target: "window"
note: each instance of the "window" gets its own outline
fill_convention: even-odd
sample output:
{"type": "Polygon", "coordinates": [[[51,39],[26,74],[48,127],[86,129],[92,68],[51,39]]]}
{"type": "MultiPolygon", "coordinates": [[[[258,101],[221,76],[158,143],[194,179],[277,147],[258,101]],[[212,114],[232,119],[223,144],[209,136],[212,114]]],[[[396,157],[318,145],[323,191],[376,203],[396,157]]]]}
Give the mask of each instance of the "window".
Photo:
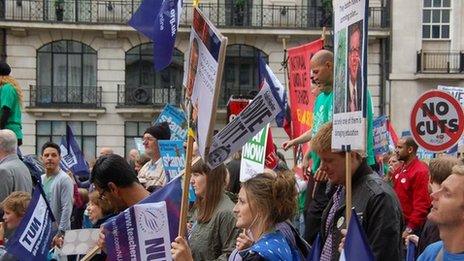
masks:
{"type": "Polygon", "coordinates": [[[93,107],[97,106],[98,95],[97,90],[97,52],[89,46],[79,42],[67,40],[62,40],[47,44],[39,49],[37,55],[37,75],[36,104],[41,106],[66,105],[73,105],[79,104],[93,107]]]}
{"type": "Polygon", "coordinates": [[[450,26],[451,0],[423,0],[422,28],[422,35],[423,39],[450,39],[450,26]]]}
{"type": "Polygon", "coordinates": [[[182,91],[183,67],[183,53],[176,49],[174,51],[171,65],[159,72],[155,72],[153,62],[153,43],[146,43],[137,46],[129,50],[126,54],[126,70],[124,96],[124,105],[151,105],[155,104],[162,105],[169,103],[179,105],[182,91]]]}
{"type": "Polygon", "coordinates": [[[151,122],[139,122],[129,121],[125,122],[125,154],[127,158],[131,149],[136,149],[136,144],[135,146],[134,138],[141,138],[146,129],[151,126],[151,122]]]}
{"type": "Polygon", "coordinates": [[[97,133],[96,126],[96,122],[92,121],[36,121],[36,154],[41,156],[41,151],[42,147],[46,142],[51,141],[57,144],[61,144],[61,138],[66,135],[66,124],[69,124],[73,132],[74,136],[82,151],[87,161],[90,161],[96,158],[96,137],[97,133]]]}
{"type": "Polygon", "coordinates": [[[269,57],[263,52],[255,47],[239,44],[236,45],[229,45],[227,48],[223,78],[223,87],[221,91],[221,97],[219,104],[222,106],[226,105],[231,95],[248,95],[250,92],[259,90],[258,86],[259,84],[258,57],[260,56],[264,58],[267,63],[269,57]]]}

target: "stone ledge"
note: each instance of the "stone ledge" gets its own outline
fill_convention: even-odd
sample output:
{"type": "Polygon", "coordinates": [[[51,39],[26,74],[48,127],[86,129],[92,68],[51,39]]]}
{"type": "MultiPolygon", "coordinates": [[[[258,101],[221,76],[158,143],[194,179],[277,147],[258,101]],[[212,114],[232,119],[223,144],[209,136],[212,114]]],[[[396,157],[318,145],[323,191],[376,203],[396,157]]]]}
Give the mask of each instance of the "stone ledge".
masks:
{"type": "Polygon", "coordinates": [[[106,113],[106,108],[87,109],[71,108],[73,109],[63,108],[49,108],[29,107],[24,108],[24,112],[32,114],[37,117],[41,117],[45,114],[59,114],[63,117],[67,118],[74,114],[87,114],[90,118],[95,118],[102,114],[106,113]]]}

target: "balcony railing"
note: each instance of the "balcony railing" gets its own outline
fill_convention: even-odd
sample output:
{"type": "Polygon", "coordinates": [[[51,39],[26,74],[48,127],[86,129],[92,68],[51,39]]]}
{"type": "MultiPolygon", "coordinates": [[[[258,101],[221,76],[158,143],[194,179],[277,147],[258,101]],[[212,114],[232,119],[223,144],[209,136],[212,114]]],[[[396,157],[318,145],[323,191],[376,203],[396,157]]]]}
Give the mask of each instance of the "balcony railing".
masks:
{"type": "Polygon", "coordinates": [[[163,107],[165,104],[170,103],[175,105],[179,105],[181,100],[182,94],[181,88],[172,86],[168,88],[164,88],[148,86],[127,86],[123,84],[119,84],[117,87],[118,92],[117,99],[117,107],[163,107]]]}
{"type": "Polygon", "coordinates": [[[54,108],[58,107],[65,108],[80,108],[84,109],[91,108],[102,108],[102,88],[95,86],[46,86],[42,85],[38,86],[34,85],[30,85],[30,96],[29,107],[50,108],[54,108]]]}
{"type": "Polygon", "coordinates": [[[464,73],[464,53],[456,51],[457,52],[435,51],[424,51],[422,50],[417,53],[417,72],[420,73],[464,73]]]}
{"type": "MultiPolygon", "coordinates": [[[[0,20],[13,21],[53,22],[70,23],[126,24],[140,4],[140,0],[115,1],[97,0],[1,0],[0,5],[0,20]]],[[[242,5],[214,3],[203,3],[199,6],[205,14],[217,27],[274,28],[296,28],[301,29],[318,28],[331,25],[331,13],[326,11],[320,6],[288,5],[250,5],[246,3],[242,5]]],[[[371,7],[369,11],[369,27],[374,28],[385,28],[389,26],[389,9],[385,7],[371,7]]],[[[181,19],[181,26],[190,26],[192,22],[192,9],[190,4],[184,4],[181,19]]]]}

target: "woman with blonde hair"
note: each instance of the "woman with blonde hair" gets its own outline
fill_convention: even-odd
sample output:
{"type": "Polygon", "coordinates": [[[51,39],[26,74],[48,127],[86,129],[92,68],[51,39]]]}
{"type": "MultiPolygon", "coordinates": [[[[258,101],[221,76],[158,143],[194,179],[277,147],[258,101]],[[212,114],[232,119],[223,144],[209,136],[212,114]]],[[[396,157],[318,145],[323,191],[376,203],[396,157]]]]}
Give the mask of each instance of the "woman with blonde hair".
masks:
{"type": "Polygon", "coordinates": [[[199,163],[192,166],[192,176],[190,182],[194,189],[196,197],[194,205],[193,224],[188,235],[188,242],[180,236],[176,240],[172,245],[173,260],[180,260],[184,261],[193,260],[227,260],[234,248],[239,231],[235,226],[236,220],[233,211],[234,204],[225,193],[225,187],[227,171],[226,167],[222,164],[212,171],[201,159],[199,163]]]}
{"type": "Polygon", "coordinates": [[[234,212],[237,216],[237,221],[236,226],[246,230],[247,237],[251,240],[252,244],[250,248],[241,238],[237,239],[237,249],[228,260],[302,260],[307,253],[301,253],[296,243],[292,242],[295,238],[286,234],[286,229],[282,229],[285,223],[293,217],[297,207],[297,197],[296,182],[294,176],[291,171],[284,171],[277,175],[274,173],[262,173],[242,183],[237,204],[234,208],[234,212]]]}
{"type": "Polygon", "coordinates": [[[9,129],[13,131],[16,135],[18,140],[18,146],[22,145],[23,134],[22,131],[22,125],[21,112],[22,104],[24,100],[24,95],[22,90],[19,84],[16,79],[10,76],[11,69],[9,65],[5,62],[0,62],[0,110],[1,114],[0,121],[0,129],[9,129]]]}

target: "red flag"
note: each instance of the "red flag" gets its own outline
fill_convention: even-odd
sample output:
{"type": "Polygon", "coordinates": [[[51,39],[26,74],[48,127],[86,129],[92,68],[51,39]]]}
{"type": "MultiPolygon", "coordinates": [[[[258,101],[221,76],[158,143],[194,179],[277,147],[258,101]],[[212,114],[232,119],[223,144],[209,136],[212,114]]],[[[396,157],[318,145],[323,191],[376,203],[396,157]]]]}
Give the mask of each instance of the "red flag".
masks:
{"type": "Polygon", "coordinates": [[[271,131],[271,129],[269,126],[267,139],[266,146],[266,150],[265,167],[269,169],[274,169],[277,167],[279,159],[276,152],[276,148],[275,148],[271,131]]]}

